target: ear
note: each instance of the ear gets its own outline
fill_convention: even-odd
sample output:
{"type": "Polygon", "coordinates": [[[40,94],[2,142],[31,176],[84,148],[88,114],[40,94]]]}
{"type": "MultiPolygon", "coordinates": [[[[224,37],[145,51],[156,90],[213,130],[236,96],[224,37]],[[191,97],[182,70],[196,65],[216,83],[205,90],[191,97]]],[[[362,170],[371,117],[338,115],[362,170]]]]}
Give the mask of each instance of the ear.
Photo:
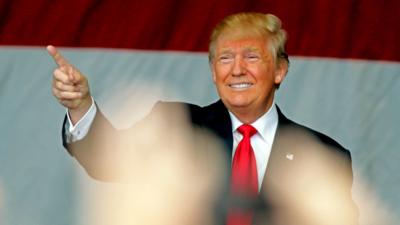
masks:
{"type": "Polygon", "coordinates": [[[275,73],[275,77],[274,81],[276,85],[278,85],[282,83],[285,78],[288,71],[288,64],[286,60],[280,60],[280,61],[277,66],[275,73]]]}

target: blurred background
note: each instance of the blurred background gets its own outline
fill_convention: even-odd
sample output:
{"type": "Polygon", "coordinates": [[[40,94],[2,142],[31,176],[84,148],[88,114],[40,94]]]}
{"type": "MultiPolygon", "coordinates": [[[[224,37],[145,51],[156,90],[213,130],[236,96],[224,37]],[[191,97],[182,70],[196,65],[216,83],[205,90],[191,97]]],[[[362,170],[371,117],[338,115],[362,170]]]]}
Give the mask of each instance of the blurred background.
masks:
{"type": "Polygon", "coordinates": [[[207,56],[208,38],[213,27],[226,15],[243,11],[253,11],[275,14],[281,19],[289,37],[287,47],[291,62],[288,76],[278,91],[276,103],[289,118],[331,136],[352,152],[354,179],[353,194],[360,211],[360,224],[398,224],[400,212],[400,195],[398,189],[400,185],[400,138],[400,97],[400,32],[399,1],[347,0],[283,0],[279,1],[265,0],[230,1],[226,0],[159,1],[85,0],[60,1],[40,0],[0,0],[0,224],[11,225],[54,225],[88,224],[90,198],[88,194],[100,187],[106,189],[114,184],[102,183],[89,178],[75,160],[61,146],[61,126],[65,111],[51,94],[51,79],[55,64],[47,54],[44,46],[51,44],[59,47],[66,57],[88,77],[92,93],[99,106],[117,128],[126,128],[145,115],[157,100],[183,101],[207,106],[218,98],[211,79],[207,56]]]}

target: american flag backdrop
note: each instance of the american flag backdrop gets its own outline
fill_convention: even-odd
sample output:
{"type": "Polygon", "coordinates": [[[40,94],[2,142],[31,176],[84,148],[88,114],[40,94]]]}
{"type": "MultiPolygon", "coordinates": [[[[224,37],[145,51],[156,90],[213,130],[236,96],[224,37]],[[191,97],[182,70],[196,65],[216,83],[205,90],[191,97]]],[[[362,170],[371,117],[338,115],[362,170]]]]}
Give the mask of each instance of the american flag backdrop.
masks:
{"type": "Polygon", "coordinates": [[[60,132],[65,109],[60,106],[51,93],[51,79],[55,64],[46,52],[45,45],[56,45],[66,57],[88,77],[92,93],[99,106],[117,127],[124,128],[135,122],[150,109],[156,100],[182,101],[205,105],[219,99],[212,83],[207,56],[208,41],[211,30],[224,16],[241,11],[253,11],[276,14],[282,21],[284,28],[288,33],[287,49],[291,62],[287,77],[278,91],[276,102],[288,117],[331,136],[351,151],[353,159],[354,181],[353,195],[360,208],[360,224],[398,224],[400,212],[400,197],[398,189],[400,185],[400,138],[400,24],[400,1],[392,0],[241,0],[237,1],[223,0],[148,0],[144,1],[100,0],[0,0],[0,224],[11,225],[55,225],[84,224],[85,213],[81,204],[77,183],[84,181],[95,185],[71,157],[62,149],[60,132]],[[140,105],[140,113],[130,116],[140,105]],[[365,203],[365,195],[371,200],[365,203]]]}

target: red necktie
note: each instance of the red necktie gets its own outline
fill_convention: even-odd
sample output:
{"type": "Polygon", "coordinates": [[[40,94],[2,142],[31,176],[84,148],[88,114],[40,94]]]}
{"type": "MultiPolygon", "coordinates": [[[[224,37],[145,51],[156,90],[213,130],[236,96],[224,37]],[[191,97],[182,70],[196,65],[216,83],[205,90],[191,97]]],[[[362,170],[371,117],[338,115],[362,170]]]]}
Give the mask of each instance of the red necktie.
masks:
{"type": "MultiPolygon", "coordinates": [[[[254,152],[251,146],[250,140],[251,136],[255,134],[258,131],[250,125],[244,124],[238,128],[238,131],[244,136],[240,142],[237,147],[232,163],[231,190],[231,194],[235,197],[255,198],[258,194],[258,182],[257,169],[255,157],[254,152]]],[[[252,221],[253,214],[253,210],[245,210],[238,208],[230,208],[228,213],[227,222],[228,225],[250,225],[252,221]]]]}

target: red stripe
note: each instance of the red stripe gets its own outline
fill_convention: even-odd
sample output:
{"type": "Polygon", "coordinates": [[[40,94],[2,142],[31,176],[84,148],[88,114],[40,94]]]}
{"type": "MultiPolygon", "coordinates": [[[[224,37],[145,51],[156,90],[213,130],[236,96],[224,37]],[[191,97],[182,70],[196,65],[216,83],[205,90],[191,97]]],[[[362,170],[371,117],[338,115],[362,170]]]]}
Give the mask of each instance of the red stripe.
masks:
{"type": "Polygon", "coordinates": [[[291,55],[338,57],[400,61],[400,45],[396,42],[400,41],[400,18],[399,14],[400,1],[350,0],[252,0],[235,1],[227,0],[192,0],[188,1],[170,0],[155,0],[133,1],[111,0],[60,0],[56,1],[46,0],[0,0],[0,45],[43,45],[52,44],[60,46],[89,47],[100,47],[169,50],[202,51],[207,51],[208,37],[212,29],[219,20],[229,14],[241,11],[251,11],[270,12],[279,16],[289,34],[288,51],[291,55]]]}

